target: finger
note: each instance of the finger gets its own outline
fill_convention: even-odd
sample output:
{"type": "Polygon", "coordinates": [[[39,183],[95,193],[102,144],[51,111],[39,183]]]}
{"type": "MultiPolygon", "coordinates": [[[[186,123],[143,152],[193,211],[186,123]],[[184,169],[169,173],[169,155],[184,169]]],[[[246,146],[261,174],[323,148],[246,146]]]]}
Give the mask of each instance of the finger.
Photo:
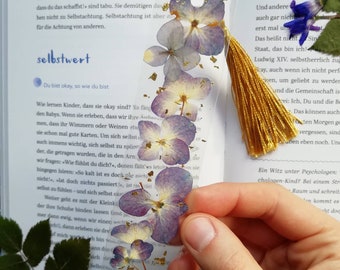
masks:
{"type": "Polygon", "coordinates": [[[181,255],[174,259],[169,265],[168,270],[197,270],[201,269],[199,267],[190,253],[185,250],[184,250],[181,255]]]}
{"type": "MultiPolygon", "coordinates": [[[[192,214],[185,219],[181,227],[181,236],[183,243],[192,256],[202,269],[207,270],[232,270],[236,269],[241,270],[249,269],[253,270],[257,269],[261,269],[249,252],[243,245],[239,239],[218,219],[209,215],[203,214],[192,214]]],[[[185,268],[180,268],[185,270],[185,268]]]]}
{"type": "Polygon", "coordinates": [[[210,214],[218,217],[229,216],[249,218],[257,218],[261,219],[277,232],[288,239],[297,240],[319,232],[329,223],[335,222],[332,218],[327,215],[317,208],[291,193],[284,188],[276,184],[260,183],[220,183],[193,190],[187,197],[187,203],[189,207],[189,213],[202,212],[210,214]]]}
{"type": "Polygon", "coordinates": [[[275,231],[263,221],[258,219],[248,218],[226,217],[221,217],[220,220],[232,230],[235,235],[248,243],[252,243],[263,250],[271,249],[287,241],[287,239],[275,231]]]}

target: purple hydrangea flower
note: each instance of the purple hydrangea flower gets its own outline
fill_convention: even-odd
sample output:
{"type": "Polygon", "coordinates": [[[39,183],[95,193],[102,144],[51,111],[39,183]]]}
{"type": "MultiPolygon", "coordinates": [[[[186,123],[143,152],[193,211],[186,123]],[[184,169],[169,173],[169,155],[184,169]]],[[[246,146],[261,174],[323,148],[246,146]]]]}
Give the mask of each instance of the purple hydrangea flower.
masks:
{"type": "Polygon", "coordinates": [[[161,158],[165,164],[170,165],[183,164],[187,163],[190,157],[189,146],[195,137],[196,129],[195,125],[187,118],[183,116],[176,115],[165,118],[160,126],[150,121],[139,121],[138,125],[140,133],[140,137],[142,138],[143,142],[138,151],[138,157],[142,160],[148,161],[161,158]]]}
{"type": "Polygon", "coordinates": [[[182,20],[189,23],[189,26],[185,27],[186,44],[190,46],[203,55],[217,55],[224,49],[224,33],[219,23],[224,19],[224,1],[218,0],[212,0],[204,1],[204,4],[200,7],[196,7],[192,5],[190,0],[170,0],[170,13],[176,15],[177,20],[182,20]]]}
{"type": "Polygon", "coordinates": [[[178,111],[180,111],[180,115],[182,115],[186,117],[192,121],[195,121],[197,117],[197,113],[198,109],[196,105],[190,103],[190,100],[199,100],[203,99],[209,95],[211,88],[211,82],[206,78],[194,78],[188,74],[183,72],[176,81],[166,81],[163,87],[164,91],[160,92],[153,101],[151,106],[151,110],[158,116],[162,117],[162,118],[173,115],[178,111]]]}
{"type": "Polygon", "coordinates": [[[131,245],[129,250],[122,246],[118,246],[114,248],[113,252],[114,256],[110,261],[110,265],[114,268],[122,269],[122,268],[126,267],[134,269],[134,263],[140,261],[144,261],[146,260],[150,257],[153,250],[153,245],[149,243],[145,242],[141,240],[135,240],[131,245]]]}
{"type": "Polygon", "coordinates": [[[172,80],[176,80],[179,75],[182,71],[187,71],[195,67],[200,61],[200,57],[199,53],[189,46],[185,45],[184,34],[183,26],[176,20],[172,20],[169,22],[164,24],[159,30],[157,34],[158,42],[166,48],[158,46],[153,46],[147,49],[144,54],[144,61],[152,66],[159,66],[164,65],[164,73],[167,78],[172,80]]]}
{"type": "Polygon", "coordinates": [[[187,207],[184,201],[185,198],[192,188],[192,184],[193,180],[191,174],[187,171],[178,167],[171,167],[163,170],[158,174],[155,180],[155,188],[158,193],[158,199],[152,199],[150,194],[143,188],[132,190],[122,196],[119,201],[119,207],[126,213],[135,216],[143,216],[151,210],[153,215],[150,219],[150,222],[153,226],[152,240],[153,239],[158,242],[167,243],[176,235],[178,228],[178,218],[187,211],[187,207]]]}
{"type": "Polygon", "coordinates": [[[129,244],[133,243],[137,239],[145,241],[146,240],[152,235],[152,226],[148,221],[144,220],[138,223],[127,223],[124,225],[119,225],[113,228],[111,232],[111,235],[116,238],[124,242],[129,244]]]}
{"type": "Polygon", "coordinates": [[[309,31],[318,31],[322,28],[313,25],[315,21],[315,16],[322,8],[320,1],[316,0],[311,1],[307,1],[297,5],[295,0],[293,0],[290,6],[294,14],[295,19],[291,21],[284,24],[285,27],[289,28],[290,32],[290,38],[296,35],[301,34],[301,36],[299,40],[299,44],[302,45],[308,37],[309,31]]]}

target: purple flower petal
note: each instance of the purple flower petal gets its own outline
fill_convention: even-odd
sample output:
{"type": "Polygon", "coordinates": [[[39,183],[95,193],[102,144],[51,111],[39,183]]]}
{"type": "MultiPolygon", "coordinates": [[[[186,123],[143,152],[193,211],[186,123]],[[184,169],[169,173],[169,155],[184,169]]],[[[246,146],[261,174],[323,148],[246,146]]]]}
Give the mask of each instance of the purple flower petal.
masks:
{"type": "Polygon", "coordinates": [[[320,27],[314,26],[313,27],[314,20],[310,19],[302,18],[297,18],[293,20],[284,24],[285,27],[289,28],[290,32],[290,38],[291,38],[296,35],[301,34],[301,36],[299,40],[299,44],[302,45],[306,39],[308,35],[310,30],[317,31],[321,29],[320,27]]]}
{"type": "Polygon", "coordinates": [[[168,244],[176,235],[178,231],[179,224],[179,220],[177,219],[184,213],[181,213],[181,209],[179,207],[173,206],[168,206],[168,205],[163,207],[161,213],[156,213],[154,223],[155,223],[153,233],[151,237],[151,238],[160,243],[163,243],[168,244]]]}
{"type": "Polygon", "coordinates": [[[173,115],[163,120],[161,130],[161,134],[159,134],[159,126],[149,121],[140,121],[139,124],[140,132],[141,136],[144,140],[138,151],[138,157],[142,160],[154,160],[161,157],[165,163],[169,165],[182,164],[186,163],[189,159],[189,151],[188,146],[194,139],[196,131],[196,127],[190,120],[183,116],[173,115]],[[150,128],[150,130],[146,129],[150,128]]]}
{"type": "Polygon", "coordinates": [[[306,1],[300,4],[296,5],[296,1],[294,0],[293,0],[290,5],[291,8],[296,18],[301,17],[313,18],[321,9],[322,7],[321,2],[318,0],[316,0],[306,1]]]}
{"type": "Polygon", "coordinates": [[[157,38],[160,44],[166,47],[166,49],[156,46],[151,47],[145,51],[144,56],[144,61],[152,66],[157,66],[164,65],[164,73],[166,77],[174,81],[180,74],[183,71],[189,70],[195,67],[199,62],[200,58],[199,53],[185,45],[184,29],[181,23],[178,20],[174,19],[162,25],[157,34],[157,38]]]}
{"type": "Polygon", "coordinates": [[[140,121],[138,122],[138,126],[140,133],[140,135],[141,139],[146,140],[157,140],[160,135],[161,131],[161,130],[160,126],[150,121],[140,121]]]}
{"type": "Polygon", "coordinates": [[[196,66],[197,66],[200,61],[200,56],[197,52],[196,50],[189,46],[184,46],[176,51],[176,58],[181,67],[181,70],[186,71],[190,70],[196,66]]]}
{"type": "Polygon", "coordinates": [[[156,176],[155,183],[155,187],[159,194],[159,198],[167,202],[174,203],[178,203],[183,202],[185,198],[192,188],[193,179],[190,173],[184,169],[177,167],[171,167],[163,170],[156,176]]]}
{"type": "Polygon", "coordinates": [[[110,265],[114,268],[119,268],[123,267],[127,265],[125,261],[125,259],[128,255],[127,249],[125,247],[119,246],[117,247],[115,247],[113,251],[114,256],[115,257],[110,260],[110,265]]]}
{"type": "Polygon", "coordinates": [[[150,194],[146,191],[143,189],[137,189],[130,191],[125,194],[120,198],[119,202],[119,206],[122,211],[128,214],[135,216],[143,216],[150,210],[152,206],[150,203],[150,194]]]}
{"type": "Polygon", "coordinates": [[[172,50],[176,50],[184,46],[184,32],[182,24],[176,20],[171,20],[163,25],[159,30],[157,34],[157,36],[158,42],[167,48],[172,50]]]}
{"type": "Polygon", "coordinates": [[[162,123],[162,132],[164,132],[164,134],[168,134],[173,137],[181,140],[187,144],[189,146],[194,139],[196,134],[196,127],[190,120],[183,116],[175,115],[169,117],[164,119],[162,123]]]}
{"type": "Polygon", "coordinates": [[[152,227],[150,223],[145,220],[138,223],[126,224],[117,226],[112,229],[111,234],[114,237],[122,241],[130,244],[136,240],[136,239],[143,240],[143,241],[147,239],[151,236],[152,232],[152,227]]]}
{"type": "Polygon", "coordinates": [[[177,79],[181,73],[182,72],[180,63],[178,61],[174,56],[170,56],[167,62],[165,63],[164,68],[164,73],[167,79],[168,79],[172,81],[178,80],[177,79]]]}
{"type": "Polygon", "coordinates": [[[225,8],[224,2],[220,0],[214,0],[204,1],[204,4],[200,7],[193,7],[190,0],[170,0],[170,13],[176,15],[177,20],[184,20],[189,21],[190,26],[185,31],[185,35],[187,39],[186,45],[190,46],[203,55],[217,55],[224,49],[224,34],[219,25],[224,16],[225,8]]]}
{"type": "Polygon", "coordinates": [[[206,98],[209,94],[211,90],[211,83],[209,79],[203,78],[194,78],[186,73],[182,72],[176,81],[167,80],[164,84],[164,91],[158,94],[153,101],[151,105],[151,110],[157,115],[161,117],[165,117],[173,115],[178,111],[179,111],[181,115],[185,116],[192,121],[196,121],[197,111],[197,106],[188,103],[194,100],[200,100],[206,98]]]}
{"type": "Polygon", "coordinates": [[[163,243],[169,243],[170,240],[174,238],[178,230],[178,218],[186,212],[187,208],[184,202],[185,198],[192,188],[193,179],[189,172],[181,168],[175,167],[163,169],[157,176],[155,182],[155,186],[159,194],[159,199],[163,202],[163,206],[155,212],[154,228],[152,236],[151,236],[155,241],[163,243]]]}
{"type": "Polygon", "coordinates": [[[150,257],[153,250],[153,245],[151,244],[138,239],[133,242],[130,247],[130,252],[124,247],[120,246],[116,247],[113,251],[114,256],[115,257],[110,260],[110,263],[113,268],[117,268],[121,269],[125,267],[127,267],[127,269],[137,269],[132,263],[135,261],[143,261],[149,258],[150,257]]]}
{"type": "Polygon", "coordinates": [[[169,54],[167,50],[159,46],[152,46],[145,51],[144,56],[144,61],[150,65],[155,67],[156,66],[160,66],[165,64],[169,56],[169,54]]]}
{"type": "Polygon", "coordinates": [[[148,161],[159,159],[160,155],[161,146],[159,143],[147,141],[144,141],[139,149],[137,154],[139,158],[139,159],[143,160],[148,161]]]}
{"type": "Polygon", "coordinates": [[[197,116],[198,109],[197,106],[196,106],[192,104],[188,103],[184,106],[183,111],[183,115],[189,119],[189,120],[194,121],[196,120],[197,116]]]}
{"type": "Polygon", "coordinates": [[[183,141],[179,139],[174,139],[172,140],[168,140],[166,146],[163,147],[161,156],[164,163],[171,166],[174,165],[179,164],[183,164],[187,163],[190,157],[190,153],[188,147],[188,145],[183,141]]]}
{"type": "Polygon", "coordinates": [[[225,6],[224,1],[218,0],[211,0],[207,1],[204,1],[203,5],[197,9],[197,17],[201,19],[200,22],[207,25],[216,22],[223,20],[225,12],[225,6]]]}
{"type": "Polygon", "coordinates": [[[130,258],[134,260],[139,260],[144,261],[148,259],[151,255],[153,250],[153,245],[149,243],[145,242],[144,242],[141,240],[135,240],[131,245],[131,251],[130,258]]]}
{"type": "Polygon", "coordinates": [[[187,38],[186,45],[190,46],[197,50],[200,54],[205,55],[218,55],[223,49],[225,45],[224,34],[223,30],[217,26],[213,27],[209,26],[205,26],[197,30],[192,32],[192,34],[187,38]]]}
{"type": "Polygon", "coordinates": [[[173,115],[180,109],[181,105],[176,102],[178,99],[178,94],[171,91],[163,91],[156,96],[151,105],[151,110],[158,116],[164,118],[173,115]]]}

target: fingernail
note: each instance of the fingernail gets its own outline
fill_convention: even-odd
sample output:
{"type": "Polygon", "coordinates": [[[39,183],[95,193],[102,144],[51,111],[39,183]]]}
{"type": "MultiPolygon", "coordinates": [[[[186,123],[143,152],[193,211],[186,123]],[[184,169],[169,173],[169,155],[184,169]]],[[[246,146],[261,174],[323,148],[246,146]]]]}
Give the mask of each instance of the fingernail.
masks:
{"type": "Polygon", "coordinates": [[[186,225],[186,234],[185,239],[190,246],[195,250],[198,252],[200,252],[206,248],[213,239],[215,237],[216,233],[213,225],[209,219],[204,217],[198,217],[189,221],[186,225]]]}

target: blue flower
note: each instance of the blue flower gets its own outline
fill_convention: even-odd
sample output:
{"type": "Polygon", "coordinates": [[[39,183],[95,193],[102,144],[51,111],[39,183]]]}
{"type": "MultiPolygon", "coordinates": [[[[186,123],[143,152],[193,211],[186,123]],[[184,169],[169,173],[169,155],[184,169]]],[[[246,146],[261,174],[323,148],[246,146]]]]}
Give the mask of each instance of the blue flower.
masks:
{"type": "Polygon", "coordinates": [[[318,31],[322,28],[313,25],[315,21],[315,15],[322,9],[321,3],[317,0],[311,1],[307,1],[297,5],[295,0],[293,0],[290,6],[294,14],[295,19],[284,24],[285,27],[289,28],[290,32],[290,38],[294,37],[293,36],[301,34],[301,36],[299,40],[299,44],[302,45],[308,37],[309,31],[318,31]]]}
{"type": "Polygon", "coordinates": [[[312,18],[321,10],[322,6],[320,2],[321,1],[316,0],[303,2],[303,3],[296,5],[296,1],[294,0],[293,0],[290,5],[291,8],[294,14],[295,19],[296,18],[303,17],[312,18]]]}

